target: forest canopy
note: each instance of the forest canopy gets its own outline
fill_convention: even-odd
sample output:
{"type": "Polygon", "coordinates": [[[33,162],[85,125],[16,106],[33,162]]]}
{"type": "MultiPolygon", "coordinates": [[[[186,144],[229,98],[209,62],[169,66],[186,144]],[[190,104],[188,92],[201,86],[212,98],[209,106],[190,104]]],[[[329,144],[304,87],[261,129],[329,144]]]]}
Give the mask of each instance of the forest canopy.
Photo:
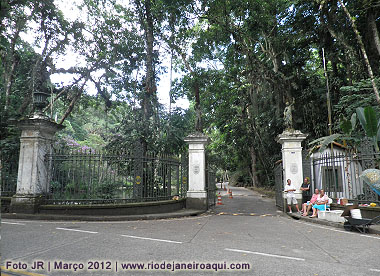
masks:
{"type": "MultiPolygon", "coordinates": [[[[380,63],[380,0],[343,0],[250,0],[246,1],[212,0],[133,0],[129,1],[109,0],[86,0],[68,1],[81,15],[73,19],[60,9],[59,1],[1,0],[0,13],[0,109],[1,161],[5,162],[19,151],[19,132],[13,122],[29,116],[33,111],[33,92],[44,91],[50,94],[49,104],[44,112],[58,123],[67,127],[57,135],[61,142],[72,146],[108,149],[131,147],[138,141],[146,152],[177,154],[185,149],[184,137],[193,132],[204,132],[212,139],[208,148],[209,160],[222,171],[230,171],[239,182],[255,186],[273,186],[273,167],[281,157],[281,149],[275,138],[284,130],[283,112],[287,102],[294,102],[293,117],[294,128],[308,134],[308,142],[341,131],[340,125],[350,119],[358,107],[373,106],[378,119],[380,63]],[[170,75],[170,104],[166,107],[159,103],[157,88],[165,73],[170,75]],[[185,110],[174,106],[175,101],[184,96],[190,100],[190,108],[185,110]],[[73,66],[66,66],[61,62],[70,53],[76,60],[73,66]],[[329,128],[327,101],[331,108],[331,134],[329,128]],[[59,76],[70,81],[52,82],[59,76]]],[[[356,126],[358,137],[365,135],[364,130],[356,126]]]]}

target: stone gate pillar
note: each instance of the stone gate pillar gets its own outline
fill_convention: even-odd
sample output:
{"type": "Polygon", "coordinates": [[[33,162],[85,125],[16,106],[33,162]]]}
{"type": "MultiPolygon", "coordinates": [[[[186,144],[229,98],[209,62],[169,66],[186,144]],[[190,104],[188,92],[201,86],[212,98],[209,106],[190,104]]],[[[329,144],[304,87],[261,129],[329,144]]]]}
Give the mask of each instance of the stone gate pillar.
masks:
{"type": "Polygon", "coordinates": [[[283,174],[284,172],[283,178],[284,182],[283,185],[284,189],[286,184],[287,179],[291,179],[292,183],[296,189],[295,195],[299,205],[302,203],[302,192],[299,190],[303,182],[303,177],[302,154],[302,141],[306,139],[307,135],[297,130],[285,130],[282,134],[278,135],[277,140],[278,143],[282,144],[282,156],[283,174]]]}
{"type": "Polygon", "coordinates": [[[43,116],[33,116],[35,117],[20,121],[18,125],[22,131],[20,141],[20,149],[18,173],[16,194],[11,199],[10,212],[31,213],[35,213],[41,200],[48,191],[50,187],[48,162],[46,162],[45,157],[46,154],[51,152],[52,143],[54,135],[60,129],[65,127],[56,123],[43,116]]]}
{"type": "Polygon", "coordinates": [[[189,143],[189,180],[189,185],[187,193],[186,208],[194,209],[207,210],[207,202],[206,179],[206,165],[205,146],[209,143],[209,138],[205,135],[201,133],[195,133],[185,138],[185,142],[189,143]]]}

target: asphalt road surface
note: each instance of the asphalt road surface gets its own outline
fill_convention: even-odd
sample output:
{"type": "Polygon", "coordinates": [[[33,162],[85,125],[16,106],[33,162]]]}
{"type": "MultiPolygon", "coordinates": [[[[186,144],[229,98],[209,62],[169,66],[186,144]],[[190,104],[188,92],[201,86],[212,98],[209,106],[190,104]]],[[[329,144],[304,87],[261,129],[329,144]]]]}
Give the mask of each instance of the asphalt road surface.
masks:
{"type": "Polygon", "coordinates": [[[380,275],[380,236],[348,232],[331,227],[305,223],[284,216],[275,209],[273,200],[266,199],[246,189],[232,187],[234,199],[229,199],[226,192],[222,191],[222,205],[216,206],[213,212],[196,217],[146,221],[98,222],[2,220],[1,227],[1,259],[2,275],[191,275],[330,275],[380,275]]]}

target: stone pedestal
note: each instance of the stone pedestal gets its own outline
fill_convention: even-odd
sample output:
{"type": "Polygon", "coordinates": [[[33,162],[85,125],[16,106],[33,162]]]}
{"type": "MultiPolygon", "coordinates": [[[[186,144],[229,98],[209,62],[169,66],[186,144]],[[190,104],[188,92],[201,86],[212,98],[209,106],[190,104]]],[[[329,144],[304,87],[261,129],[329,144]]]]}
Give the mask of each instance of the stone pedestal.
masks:
{"type": "MultiPolygon", "coordinates": [[[[292,184],[293,184],[297,190],[295,193],[299,206],[302,202],[302,191],[299,190],[303,182],[303,177],[302,154],[302,148],[301,144],[304,139],[308,136],[297,130],[285,130],[282,134],[278,135],[277,140],[278,143],[282,144],[282,156],[283,174],[284,172],[283,178],[284,182],[283,185],[284,189],[287,183],[287,179],[291,179],[292,184]]],[[[284,193],[284,197],[286,196],[284,193]]]]}
{"type": "Polygon", "coordinates": [[[187,194],[186,208],[193,209],[207,210],[207,202],[206,179],[206,165],[205,146],[209,143],[209,138],[205,135],[201,133],[195,133],[186,137],[185,142],[189,143],[189,186],[187,194]]]}
{"type": "Polygon", "coordinates": [[[50,186],[49,179],[49,173],[48,163],[45,159],[45,155],[51,152],[51,148],[54,135],[57,131],[63,128],[63,126],[59,125],[45,117],[41,116],[37,116],[20,121],[18,125],[22,131],[20,141],[20,151],[18,173],[16,194],[11,198],[10,212],[33,213],[37,211],[37,208],[41,201],[49,190],[50,186]]]}

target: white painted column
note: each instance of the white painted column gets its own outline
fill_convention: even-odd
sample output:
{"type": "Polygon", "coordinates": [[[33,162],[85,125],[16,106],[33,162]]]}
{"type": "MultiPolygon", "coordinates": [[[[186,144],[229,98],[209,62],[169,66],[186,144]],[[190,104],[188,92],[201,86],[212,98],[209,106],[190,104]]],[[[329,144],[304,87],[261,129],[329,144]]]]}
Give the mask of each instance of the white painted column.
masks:
{"type": "Polygon", "coordinates": [[[187,193],[186,207],[192,209],[207,209],[207,202],[206,179],[206,165],[205,146],[209,143],[209,138],[205,135],[201,133],[195,133],[186,137],[185,142],[189,143],[189,185],[187,193]]]}
{"type": "Polygon", "coordinates": [[[292,183],[295,187],[297,189],[295,193],[298,203],[301,204],[302,200],[302,191],[299,190],[303,182],[303,177],[302,154],[302,142],[308,136],[297,130],[286,130],[278,136],[277,141],[278,143],[282,144],[282,162],[284,174],[283,181],[284,179],[283,187],[285,188],[286,183],[287,179],[291,179],[292,183]]]}
{"type": "Polygon", "coordinates": [[[40,200],[49,190],[50,185],[48,177],[49,175],[49,171],[48,164],[45,159],[45,155],[51,152],[51,147],[54,135],[58,130],[64,127],[45,118],[37,117],[19,121],[19,126],[22,131],[20,141],[20,149],[18,174],[16,194],[11,198],[11,212],[35,213],[40,200]]]}

